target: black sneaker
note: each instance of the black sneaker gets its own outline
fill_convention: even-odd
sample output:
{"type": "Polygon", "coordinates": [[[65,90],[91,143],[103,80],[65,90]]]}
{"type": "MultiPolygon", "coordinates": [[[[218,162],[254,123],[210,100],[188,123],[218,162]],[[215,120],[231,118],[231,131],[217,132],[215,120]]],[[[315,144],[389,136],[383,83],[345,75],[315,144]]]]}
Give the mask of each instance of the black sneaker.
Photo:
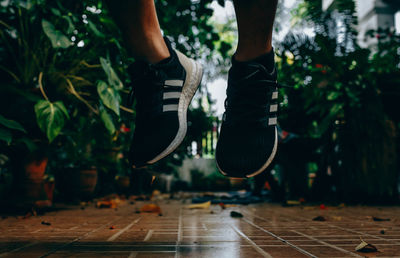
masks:
{"type": "Polygon", "coordinates": [[[264,171],[271,163],[277,151],[277,130],[276,126],[277,122],[278,96],[277,73],[273,63],[273,54],[261,58],[269,58],[272,62],[272,68],[269,72],[262,63],[257,61],[239,62],[232,59],[232,66],[229,72],[227,92],[227,98],[225,101],[225,111],[216,150],[216,159],[218,168],[223,175],[234,177],[252,177],[257,175],[264,171]]]}
{"type": "Polygon", "coordinates": [[[133,136],[133,140],[130,151],[130,159],[133,167],[140,167],[154,163],[165,157],[176,149],[182,143],[187,131],[187,121],[186,117],[188,107],[201,81],[202,75],[202,68],[200,64],[189,58],[177,51],[172,49],[171,44],[167,38],[164,38],[170,53],[170,57],[155,65],[140,61],[135,62],[129,69],[132,80],[132,90],[129,102],[133,103],[133,96],[136,100],[136,115],[135,128],[133,136]]]}

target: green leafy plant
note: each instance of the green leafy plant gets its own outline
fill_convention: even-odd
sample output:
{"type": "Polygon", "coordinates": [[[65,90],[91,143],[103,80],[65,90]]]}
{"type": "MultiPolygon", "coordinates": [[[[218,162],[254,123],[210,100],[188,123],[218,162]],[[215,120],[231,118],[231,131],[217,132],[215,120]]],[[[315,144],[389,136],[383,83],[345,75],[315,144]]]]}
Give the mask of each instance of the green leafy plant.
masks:
{"type": "MultiPolygon", "coordinates": [[[[400,42],[400,37],[393,32],[380,30],[369,34],[377,39],[376,51],[360,48],[357,43],[357,34],[355,30],[354,1],[341,0],[336,11],[321,12],[319,1],[306,1],[300,8],[307,7],[301,12],[301,18],[315,26],[315,36],[310,37],[299,34],[289,34],[278,48],[279,82],[288,85],[294,85],[294,89],[281,89],[282,103],[280,124],[283,129],[295,133],[305,138],[318,139],[319,143],[313,151],[319,160],[316,182],[323,182],[317,177],[326,177],[327,167],[332,171],[337,198],[353,201],[370,201],[379,202],[396,198],[396,186],[393,182],[397,182],[396,157],[399,153],[395,146],[399,143],[395,135],[399,128],[399,115],[391,110],[399,110],[398,101],[390,96],[399,92],[398,84],[400,77],[398,70],[400,59],[397,49],[400,42]]],[[[315,186],[327,190],[327,186],[315,186]]]]}
{"type": "Polygon", "coordinates": [[[25,129],[23,128],[21,124],[15,121],[7,119],[4,116],[0,115],[0,125],[3,127],[0,127],[0,140],[4,141],[5,142],[9,145],[11,144],[12,140],[12,131],[19,131],[25,133],[26,133],[25,129]]]}
{"type": "Polygon", "coordinates": [[[60,133],[65,123],[65,119],[68,119],[69,117],[68,113],[64,105],[61,101],[53,102],[46,100],[42,100],[35,104],[35,112],[37,117],[37,121],[40,128],[43,132],[45,132],[50,142],[52,142],[56,136],[60,133]]]}

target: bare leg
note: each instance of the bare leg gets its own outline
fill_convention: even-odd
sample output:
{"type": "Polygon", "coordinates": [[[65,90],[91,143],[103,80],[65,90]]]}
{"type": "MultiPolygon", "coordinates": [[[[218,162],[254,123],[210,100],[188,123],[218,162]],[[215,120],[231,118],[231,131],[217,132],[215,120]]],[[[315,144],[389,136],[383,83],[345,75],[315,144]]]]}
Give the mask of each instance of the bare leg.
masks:
{"type": "Polygon", "coordinates": [[[238,26],[239,36],[239,41],[235,56],[236,61],[248,61],[256,58],[271,51],[272,47],[271,43],[272,37],[273,26],[278,0],[234,0],[234,3],[238,26]]]}
{"type": "Polygon", "coordinates": [[[106,0],[108,6],[112,14],[123,34],[127,48],[131,55],[137,59],[144,60],[154,64],[170,56],[169,52],[161,33],[154,2],[153,0],[106,0]]]}

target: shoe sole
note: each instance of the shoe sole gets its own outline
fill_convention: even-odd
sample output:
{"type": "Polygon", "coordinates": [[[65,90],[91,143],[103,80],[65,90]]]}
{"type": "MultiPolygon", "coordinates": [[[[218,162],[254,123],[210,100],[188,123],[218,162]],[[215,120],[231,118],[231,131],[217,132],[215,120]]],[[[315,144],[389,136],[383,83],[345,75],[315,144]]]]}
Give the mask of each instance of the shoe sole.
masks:
{"type": "Polygon", "coordinates": [[[187,131],[187,110],[189,106],[191,101],[195,94],[201,82],[203,72],[202,67],[199,63],[187,57],[181,53],[175,49],[179,60],[181,64],[184,68],[186,72],[186,76],[179,101],[178,107],[179,129],[174,139],[171,143],[166,149],[153,159],[147,162],[147,164],[153,164],[158,161],[165,157],[174,151],[183,141],[187,131]]]}
{"type": "MultiPolygon", "coordinates": [[[[272,162],[275,156],[277,151],[278,141],[277,133],[277,129],[275,126],[275,140],[273,149],[271,154],[268,158],[266,162],[261,168],[254,172],[249,174],[245,175],[246,178],[250,178],[255,176],[261,173],[266,170],[266,169],[272,162]]],[[[226,175],[224,176],[229,176],[229,173],[223,171],[218,164],[217,158],[216,161],[217,167],[221,174],[226,175]]]]}

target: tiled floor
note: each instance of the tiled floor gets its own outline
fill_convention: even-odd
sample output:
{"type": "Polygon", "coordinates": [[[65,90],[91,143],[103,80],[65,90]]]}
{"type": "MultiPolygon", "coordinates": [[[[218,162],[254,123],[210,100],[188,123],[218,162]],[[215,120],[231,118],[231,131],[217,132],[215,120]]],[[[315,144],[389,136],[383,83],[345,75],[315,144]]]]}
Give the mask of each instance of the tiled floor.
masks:
{"type": "Polygon", "coordinates": [[[77,207],[26,219],[11,217],[0,219],[0,257],[212,257],[223,258],[252,257],[400,257],[400,207],[328,207],[322,211],[319,207],[283,207],[271,204],[260,204],[227,208],[223,210],[219,205],[213,205],[208,209],[194,210],[188,209],[188,205],[176,200],[174,201],[159,201],[163,215],[135,212],[143,205],[150,202],[123,203],[116,209],[98,209],[91,207],[82,210],[77,207]],[[355,252],[355,248],[360,242],[360,238],[378,248],[378,252],[370,253],[355,252]],[[243,213],[244,218],[232,218],[229,213],[233,210],[243,213]],[[372,217],[387,218],[391,221],[374,221],[372,217]],[[317,216],[323,216],[327,221],[312,221],[317,216]],[[51,225],[43,225],[42,221],[51,223],[51,225]]]}

